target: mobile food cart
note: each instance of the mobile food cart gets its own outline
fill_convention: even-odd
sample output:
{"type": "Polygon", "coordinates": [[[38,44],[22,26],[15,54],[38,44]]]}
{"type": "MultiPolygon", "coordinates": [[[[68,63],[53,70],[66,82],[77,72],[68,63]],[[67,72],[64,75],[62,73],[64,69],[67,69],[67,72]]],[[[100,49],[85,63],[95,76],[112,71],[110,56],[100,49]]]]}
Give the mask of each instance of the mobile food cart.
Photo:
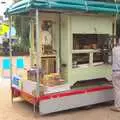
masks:
{"type": "MultiPolygon", "coordinates": [[[[113,100],[113,89],[110,81],[111,73],[111,50],[112,46],[115,41],[111,36],[116,36],[116,17],[119,12],[120,4],[114,3],[103,2],[99,2],[83,0],[43,0],[23,0],[9,7],[6,13],[7,13],[10,19],[15,16],[28,17],[30,24],[30,41],[31,45],[30,49],[31,63],[31,68],[27,70],[27,80],[23,77],[11,73],[11,78],[12,98],[20,96],[30,103],[31,103],[35,106],[38,105],[40,114],[46,114],[64,110],[95,104],[109,101],[113,100]]],[[[10,53],[11,57],[13,55],[10,53]]]]}

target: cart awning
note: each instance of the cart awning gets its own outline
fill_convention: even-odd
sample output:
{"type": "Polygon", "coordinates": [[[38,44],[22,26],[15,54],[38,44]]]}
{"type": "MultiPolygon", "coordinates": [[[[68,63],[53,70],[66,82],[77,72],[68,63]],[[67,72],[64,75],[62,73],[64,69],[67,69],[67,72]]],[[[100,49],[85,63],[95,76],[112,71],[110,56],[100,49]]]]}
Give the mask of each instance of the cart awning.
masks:
{"type": "Polygon", "coordinates": [[[50,10],[55,11],[61,12],[66,11],[76,11],[85,12],[102,13],[115,14],[120,12],[120,4],[118,3],[101,2],[99,2],[88,0],[23,0],[21,1],[16,3],[11,6],[6,10],[6,14],[9,15],[15,14],[19,14],[28,12],[33,9],[37,9],[36,8],[41,10],[41,11],[43,10],[52,11],[50,10]]]}

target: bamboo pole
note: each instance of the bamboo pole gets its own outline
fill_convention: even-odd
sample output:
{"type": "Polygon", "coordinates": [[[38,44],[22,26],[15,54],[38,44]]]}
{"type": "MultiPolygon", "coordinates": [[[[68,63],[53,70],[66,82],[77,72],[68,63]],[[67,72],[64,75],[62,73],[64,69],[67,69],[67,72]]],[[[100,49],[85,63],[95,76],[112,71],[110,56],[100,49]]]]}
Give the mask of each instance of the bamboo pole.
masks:
{"type": "MultiPolygon", "coordinates": [[[[115,17],[114,20],[114,36],[116,36],[116,28],[117,22],[119,11],[117,4],[117,0],[114,0],[115,4],[116,4],[116,8],[117,12],[115,17]]],[[[114,45],[116,45],[117,41],[116,37],[115,39],[114,37],[114,45]]]]}
{"type": "Polygon", "coordinates": [[[29,51],[30,53],[30,69],[32,66],[32,46],[31,48],[32,44],[32,24],[30,20],[30,33],[29,37],[30,47],[29,51]]]}
{"type": "Polygon", "coordinates": [[[12,85],[12,42],[11,35],[11,31],[12,23],[11,25],[12,19],[11,15],[9,18],[9,28],[10,26],[9,35],[9,48],[10,62],[10,81],[11,95],[11,100],[13,104],[13,98],[12,85]]]}
{"type": "Polygon", "coordinates": [[[34,44],[35,46],[34,42],[35,44],[34,35],[35,34],[34,31],[35,27],[34,29],[34,23],[32,19],[32,27],[31,25],[32,29],[31,33],[32,31],[32,37],[31,35],[32,41],[31,40],[32,44],[31,42],[32,47],[31,45],[32,53],[32,58],[33,56],[32,61],[33,59],[32,63],[32,66],[36,63],[35,58],[35,48],[34,44]]]}
{"type": "Polygon", "coordinates": [[[58,64],[57,67],[57,71],[60,75],[61,71],[61,13],[59,13],[59,35],[58,44],[57,49],[58,47],[57,53],[58,51],[57,56],[58,62],[57,60],[58,64]]]}
{"type": "Polygon", "coordinates": [[[30,60],[31,60],[30,64],[31,66],[29,67],[33,67],[35,63],[34,58],[35,60],[35,55],[34,51],[35,53],[34,44],[34,24],[32,19],[30,22],[30,37],[29,35],[30,43],[30,60]]]}

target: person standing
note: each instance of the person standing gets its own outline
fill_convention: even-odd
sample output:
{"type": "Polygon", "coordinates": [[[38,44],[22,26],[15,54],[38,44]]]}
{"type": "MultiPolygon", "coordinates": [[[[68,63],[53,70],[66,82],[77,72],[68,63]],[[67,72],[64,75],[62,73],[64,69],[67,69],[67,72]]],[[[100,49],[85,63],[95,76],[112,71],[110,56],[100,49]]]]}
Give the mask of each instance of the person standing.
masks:
{"type": "Polygon", "coordinates": [[[112,50],[112,57],[113,55],[112,64],[112,80],[114,91],[114,107],[111,109],[118,112],[120,112],[120,39],[119,39],[117,44],[116,45],[112,50]]]}

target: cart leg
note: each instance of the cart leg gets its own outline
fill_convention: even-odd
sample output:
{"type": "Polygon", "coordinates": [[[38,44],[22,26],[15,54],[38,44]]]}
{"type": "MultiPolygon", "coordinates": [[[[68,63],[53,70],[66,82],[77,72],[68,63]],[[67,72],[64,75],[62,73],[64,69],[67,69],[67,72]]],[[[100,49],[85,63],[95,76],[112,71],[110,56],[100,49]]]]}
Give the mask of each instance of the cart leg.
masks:
{"type": "Polygon", "coordinates": [[[36,103],[33,104],[33,110],[35,114],[36,112],[36,103]]]}
{"type": "Polygon", "coordinates": [[[13,89],[11,87],[11,102],[13,105],[13,89]]]}
{"type": "Polygon", "coordinates": [[[38,107],[38,103],[36,103],[33,105],[34,109],[33,107],[34,111],[34,117],[37,117],[38,115],[39,110],[38,107]]]}

